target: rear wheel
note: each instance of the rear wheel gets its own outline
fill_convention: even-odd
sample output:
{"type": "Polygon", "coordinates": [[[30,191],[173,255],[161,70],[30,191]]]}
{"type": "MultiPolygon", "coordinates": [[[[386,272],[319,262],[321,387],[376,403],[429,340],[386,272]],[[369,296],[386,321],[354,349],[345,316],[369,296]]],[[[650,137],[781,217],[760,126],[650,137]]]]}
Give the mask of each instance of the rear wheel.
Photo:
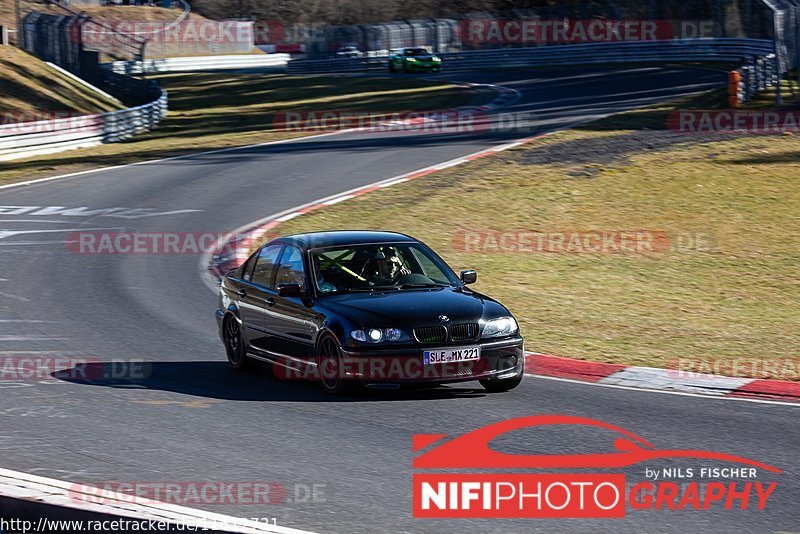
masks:
{"type": "Polygon", "coordinates": [[[233,369],[239,371],[244,371],[248,369],[251,363],[246,354],[246,347],[239,321],[235,317],[231,316],[226,319],[223,330],[224,341],[228,362],[233,369]]]}
{"type": "Polygon", "coordinates": [[[341,353],[337,342],[332,336],[328,335],[320,341],[317,350],[316,361],[321,384],[324,390],[329,394],[338,396],[346,394],[354,389],[354,384],[353,380],[344,378],[344,370],[341,353]]]}
{"type": "Polygon", "coordinates": [[[505,392],[516,388],[521,382],[523,378],[523,371],[517,376],[504,379],[483,379],[479,381],[481,385],[487,392],[494,393],[505,392]]]}
{"type": "Polygon", "coordinates": [[[393,62],[391,61],[389,61],[389,66],[388,64],[389,72],[394,73],[398,72],[393,62]]]}

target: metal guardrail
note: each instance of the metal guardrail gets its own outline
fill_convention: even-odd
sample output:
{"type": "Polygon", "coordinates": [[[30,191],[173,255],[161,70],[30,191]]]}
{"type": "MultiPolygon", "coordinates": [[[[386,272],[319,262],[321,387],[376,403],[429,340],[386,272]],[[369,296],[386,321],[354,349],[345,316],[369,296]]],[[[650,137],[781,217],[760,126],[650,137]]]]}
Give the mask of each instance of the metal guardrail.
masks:
{"type": "Polygon", "coordinates": [[[234,55],[185,57],[166,58],[141,61],[120,61],[103,64],[102,67],[119,74],[135,74],[169,72],[185,72],[205,70],[239,69],[246,68],[273,67],[284,67],[290,59],[290,54],[272,54],[234,55]]]}
{"type": "Polygon", "coordinates": [[[122,140],[155,127],[167,115],[168,97],[165,91],[158,89],[158,97],[151,102],[131,108],[99,114],[61,118],[57,119],[0,126],[0,161],[4,161],[54,153],[72,149],[81,148],[122,140]]]}
{"type": "MultiPolygon", "coordinates": [[[[717,39],[692,39],[638,42],[634,41],[564,45],[479,50],[440,54],[443,70],[460,70],[482,68],[502,68],[644,62],[698,61],[745,62],[749,59],[774,53],[774,44],[772,40],[721,38],[717,39]]],[[[295,60],[288,63],[289,73],[360,72],[367,71],[388,70],[387,56],[379,57],[345,58],[322,60],[295,60]]]]}

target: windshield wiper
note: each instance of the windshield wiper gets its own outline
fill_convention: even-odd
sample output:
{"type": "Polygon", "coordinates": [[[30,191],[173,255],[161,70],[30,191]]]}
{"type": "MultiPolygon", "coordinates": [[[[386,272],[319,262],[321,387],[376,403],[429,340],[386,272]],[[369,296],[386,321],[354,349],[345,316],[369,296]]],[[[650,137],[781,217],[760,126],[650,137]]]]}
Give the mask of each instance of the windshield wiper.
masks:
{"type": "Polygon", "coordinates": [[[333,291],[326,292],[320,291],[320,295],[330,295],[343,294],[357,292],[367,292],[371,291],[371,288],[340,288],[342,289],[337,289],[333,291]]]}
{"type": "Polygon", "coordinates": [[[406,283],[396,287],[400,289],[421,288],[447,287],[449,287],[449,284],[432,283],[406,283]]]}
{"type": "Polygon", "coordinates": [[[375,291],[396,290],[420,288],[452,287],[447,284],[433,283],[404,283],[406,284],[394,285],[378,285],[365,288],[361,288],[353,289],[353,291],[375,291]]]}

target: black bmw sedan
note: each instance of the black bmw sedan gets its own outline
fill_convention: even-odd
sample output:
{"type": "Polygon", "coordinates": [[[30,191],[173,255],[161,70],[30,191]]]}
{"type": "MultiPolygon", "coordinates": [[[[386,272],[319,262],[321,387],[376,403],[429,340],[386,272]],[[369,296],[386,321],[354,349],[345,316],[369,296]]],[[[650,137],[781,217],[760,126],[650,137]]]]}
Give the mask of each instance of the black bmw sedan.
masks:
{"type": "Polygon", "coordinates": [[[440,257],[420,241],[399,233],[368,231],[336,231],[292,235],[276,239],[260,247],[246,262],[223,277],[220,286],[220,303],[216,315],[230,365],[237,370],[246,369],[253,359],[268,363],[277,377],[318,381],[329,394],[343,394],[358,384],[370,387],[398,387],[404,384],[437,384],[477,380],[490,392],[509,391],[521,382],[524,371],[523,341],[516,320],[502,304],[467,287],[478,277],[474,270],[464,270],[457,276],[440,257]]]}

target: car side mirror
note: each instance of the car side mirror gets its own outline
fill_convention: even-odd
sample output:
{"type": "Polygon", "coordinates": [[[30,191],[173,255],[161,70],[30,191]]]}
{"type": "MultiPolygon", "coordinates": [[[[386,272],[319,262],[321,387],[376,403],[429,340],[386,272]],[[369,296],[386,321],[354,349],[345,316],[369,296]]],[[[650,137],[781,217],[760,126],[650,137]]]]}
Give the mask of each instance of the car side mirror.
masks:
{"type": "Polygon", "coordinates": [[[477,272],[474,270],[461,270],[460,275],[461,282],[465,284],[474,284],[477,280],[477,272]]]}
{"type": "Polygon", "coordinates": [[[282,284],[277,287],[279,297],[298,297],[302,295],[302,290],[300,284],[282,284]]]}

